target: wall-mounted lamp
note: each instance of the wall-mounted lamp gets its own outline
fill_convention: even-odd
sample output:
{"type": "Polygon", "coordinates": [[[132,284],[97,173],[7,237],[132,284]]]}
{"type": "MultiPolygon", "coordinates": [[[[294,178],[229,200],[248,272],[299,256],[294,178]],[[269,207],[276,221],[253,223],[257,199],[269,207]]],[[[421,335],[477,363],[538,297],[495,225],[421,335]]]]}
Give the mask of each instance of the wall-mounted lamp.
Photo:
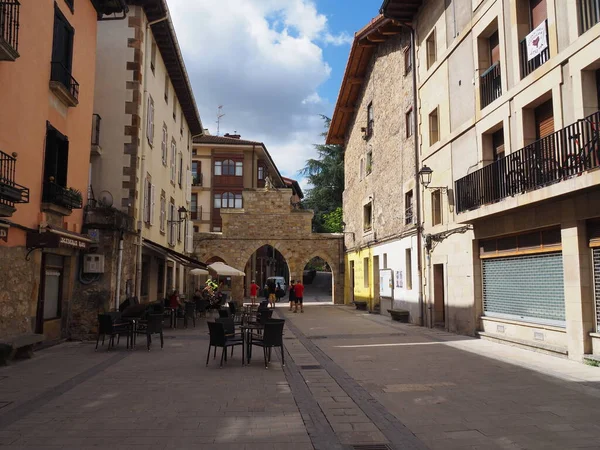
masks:
{"type": "MultiPolygon", "coordinates": [[[[352,235],[352,239],[354,242],[355,238],[355,234],[354,232],[346,231],[342,231],[343,234],[350,234],[352,235]]],[[[341,223],[342,225],[343,230],[347,229],[346,228],[346,223],[342,221],[341,223]]]]}
{"type": "Polygon", "coordinates": [[[427,189],[434,190],[439,190],[443,192],[447,192],[449,187],[430,187],[429,185],[431,182],[433,171],[432,169],[425,165],[421,169],[418,173],[419,175],[421,184],[427,189]]]}
{"type": "Polygon", "coordinates": [[[182,206],[178,209],[179,219],[177,220],[169,220],[166,222],[171,223],[179,223],[184,222],[187,218],[187,213],[188,213],[187,209],[183,206],[182,206]]]}

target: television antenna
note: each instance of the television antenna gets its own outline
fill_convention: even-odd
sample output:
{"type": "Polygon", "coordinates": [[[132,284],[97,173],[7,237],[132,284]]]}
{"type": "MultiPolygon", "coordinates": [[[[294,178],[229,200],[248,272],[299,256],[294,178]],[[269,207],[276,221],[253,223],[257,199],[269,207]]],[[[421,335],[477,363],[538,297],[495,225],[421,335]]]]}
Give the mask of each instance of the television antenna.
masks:
{"type": "Polygon", "coordinates": [[[216,120],[217,126],[217,136],[221,135],[220,134],[220,124],[221,118],[225,116],[225,113],[222,112],[223,108],[223,105],[219,105],[218,107],[217,116],[217,122],[216,120]]]}

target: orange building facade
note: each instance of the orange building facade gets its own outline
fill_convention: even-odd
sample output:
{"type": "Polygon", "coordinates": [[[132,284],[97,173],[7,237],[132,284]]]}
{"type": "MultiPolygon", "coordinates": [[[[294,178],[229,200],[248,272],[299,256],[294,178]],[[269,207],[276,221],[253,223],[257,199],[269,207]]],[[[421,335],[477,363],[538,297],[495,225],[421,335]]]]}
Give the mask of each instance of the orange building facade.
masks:
{"type": "Polygon", "coordinates": [[[69,307],[74,280],[80,269],[82,254],[94,242],[81,233],[83,206],[87,199],[95,77],[97,21],[110,18],[117,19],[125,16],[127,8],[118,0],[0,0],[0,78],[0,147],[2,162],[0,170],[0,301],[0,337],[36,332],[44,335],[46,340],[55,340],[66,337],[69,307]]]}

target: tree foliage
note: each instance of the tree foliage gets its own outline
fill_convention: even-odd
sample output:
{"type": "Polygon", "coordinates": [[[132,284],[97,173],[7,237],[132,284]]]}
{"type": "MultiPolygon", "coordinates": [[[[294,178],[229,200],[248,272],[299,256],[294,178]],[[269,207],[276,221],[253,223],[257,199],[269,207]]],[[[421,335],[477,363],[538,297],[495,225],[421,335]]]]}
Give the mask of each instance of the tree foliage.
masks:
{"type": "Polygon", "coordinates": [[[325,232],[332,233],[341,233],[343,230],[343,207],[339,207],[331,212],[323,215],[323,227],[325,232]]]}
{"type": "MultiPolygon", "coordinates": [[[[317,151],[317,158],[307,160],[306,165],[300,172],[313,187],[306,194],[303,204],[309,209],[314,210],[313,227],[313,232],[336,232],[341,231],[342,196],[344,188],[344,154],[343,147],[339,145],[318,144],[314,146],[317,151]],[[328,219],[325,218],[336,210],[340,210],[328,219]],[[339,226],[335,222],[339,215],[339,226]]],[[[321,114],[324,121],[325,130],[321,135],[325,137],[330,125],[331,119],[321,114]]]]}

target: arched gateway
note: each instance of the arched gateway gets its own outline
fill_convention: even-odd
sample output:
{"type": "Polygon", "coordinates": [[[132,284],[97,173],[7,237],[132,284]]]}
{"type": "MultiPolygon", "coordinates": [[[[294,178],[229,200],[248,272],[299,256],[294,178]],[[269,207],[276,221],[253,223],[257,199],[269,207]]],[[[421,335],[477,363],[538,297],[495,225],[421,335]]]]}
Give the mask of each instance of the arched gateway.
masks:
{"type": "MultiPolygon", "coordinates": [[[[222,225],[222,233],[195,233],[194,240],[195,255],[202,261],[206,261],[216,256],[224,260],[228,265],[244,271],[250,258],[257,250],[266,245],[273,247],[281,254],[287,263],[291,279],[301,279],[305,265],[317,254],[328,263],[332,271],[334,280],[332,291],[333,303],[344,304],[343,282],[344,256],[342,234],[312,233],[311,228],[313,211],[294,209],[290,206],[291,189],[255,189],[243,191],[243,209],[221,209],[222,225]]],[[[235,277],[232,281],[232,294],[234,299],[241,299],[244,294],[244,280],[235,277]]]]}

